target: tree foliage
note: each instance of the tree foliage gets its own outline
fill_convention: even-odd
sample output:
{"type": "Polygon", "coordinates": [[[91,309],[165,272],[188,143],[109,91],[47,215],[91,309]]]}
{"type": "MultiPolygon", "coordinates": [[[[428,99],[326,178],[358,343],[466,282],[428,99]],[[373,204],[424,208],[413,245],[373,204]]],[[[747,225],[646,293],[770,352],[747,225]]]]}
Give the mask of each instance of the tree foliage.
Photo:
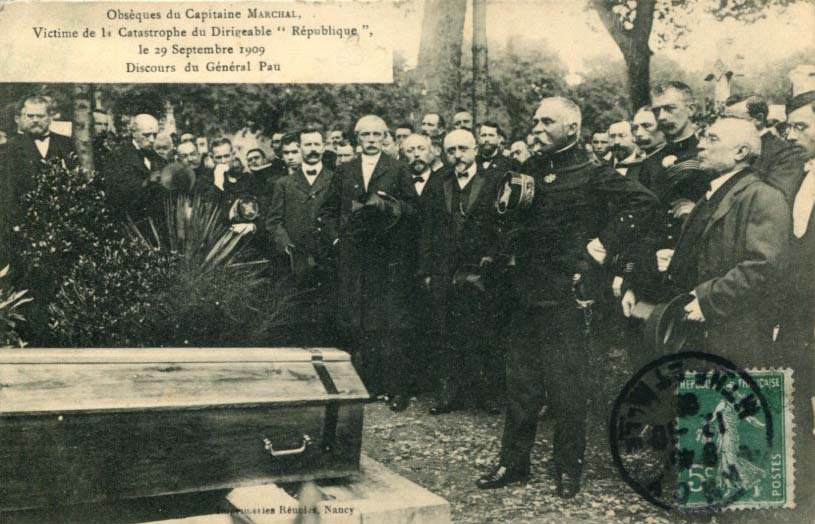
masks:
{"type": "Polygon", "coordinates": [[[672,45],[679,48],[686,47],[686,38],[692,30],[683,16],[696,10],[702,10],[719,20],[730,18],[750,23],[765,17],[771,7],[781,8],[803,0],[589,0],[588,6],[595,11],[622,53],[627,66],[629,94],[634,107],[647,103],[650,80],[650,58],[653,53],[650,47],[652,36],[658,46],[672,45]]]}

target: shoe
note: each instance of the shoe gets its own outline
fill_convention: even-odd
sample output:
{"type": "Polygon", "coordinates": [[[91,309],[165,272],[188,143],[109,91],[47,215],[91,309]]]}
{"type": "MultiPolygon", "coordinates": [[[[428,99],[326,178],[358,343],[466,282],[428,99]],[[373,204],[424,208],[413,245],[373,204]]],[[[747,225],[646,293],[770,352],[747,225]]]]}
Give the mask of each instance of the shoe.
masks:
{"type": "Polygon", "coordinates": [[[391,411],[397,412],[401,412],[405,410],[409,405],[410,401],[410,397],[403,395],[395,395],[389,405],[391,411]]]}
{"type": "Polygon", "coordinates": [[[565,499],[570,499],[575,497],[579,492],[581,488],[580,476],[573,476],[563,473],[557,476],[556,491],[558,496],[565,499]]]}
{"type": "Polygon", "coordinates": [[[529,481],[529,472],[521,470],[513,470],[503,465],[499,465],[492,471],[479,478],[475,485],[480,489],[494,489],[504,487],[508,485],[517,483],[524,484],[529,481]]]}
{"type": "Polygon", "coordinates": [[[446,414],[457,410],[458,408],[454,403],[450,402],[441,402],[434,404],[429,410],[430,415],[437,415],[446,414]]]}

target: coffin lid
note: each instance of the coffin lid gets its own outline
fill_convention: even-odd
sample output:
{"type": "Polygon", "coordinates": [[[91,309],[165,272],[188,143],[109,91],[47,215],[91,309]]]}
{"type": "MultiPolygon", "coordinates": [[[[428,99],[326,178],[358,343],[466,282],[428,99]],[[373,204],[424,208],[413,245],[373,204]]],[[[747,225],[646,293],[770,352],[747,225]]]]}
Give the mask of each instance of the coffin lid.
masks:
{"type": "Polygon", "coordinates": [[[350,362],[349,354],[334,348],[290,348],[166,348],[25,349],[0,351],[0,416],[86,412],[91,413],[229,407],[307,405],[368,400],[368,394],[350,362]]]}

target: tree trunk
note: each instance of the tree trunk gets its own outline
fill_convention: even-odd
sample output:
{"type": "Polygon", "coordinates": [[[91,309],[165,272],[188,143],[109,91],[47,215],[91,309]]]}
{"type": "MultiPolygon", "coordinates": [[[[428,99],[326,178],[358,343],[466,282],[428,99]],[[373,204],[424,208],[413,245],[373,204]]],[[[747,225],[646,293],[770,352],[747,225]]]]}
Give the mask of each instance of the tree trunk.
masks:
{"type": "Polygon", "coordinates": [[[649,42],[654,17],[656,0],[636,0],[636,16],[632,27],[626,29],[616,14],[612,10],[617,3],[613,0],[591,0],[591,7],[595,10],[622,53],[626,64],[629,94],[633,112],[638,108],[649,103],[650,99],[650,61],[651,53],[649,42]]]}
{"type": "Polygon", "coordinates": [[[73,112],[72,131],[74,146],[78,156],[81,166],[89,171],[94,169],[93,147],[92,142],[93,121],[92,119],[94,103],[93,84],[74,84],[73,89],[73,112]]]}
{"type": "Polygon", "coordinates": [[[488,66],[488,57],[486,0],[473,0],[473,37],[472,48],[473,70],[472,105],[474,122],[482,122],[487,118],[489,81],[488,66]]]}
{"type": "Polygon", "coordinates": [[[641,107],[650,104],[650,51],[645,41],[645,47],[635,45],[628,54],[624,55],[627,71],[627,75],[629,92],[632,108],[632,113],[641,107]]]}
{"type": "Polygon", "coordinates": [[[456,101],[461,81],[460,71],[464,22],[467,0],[425,0],[424,13],[417,71],[419,81],[424,85],[425,95],[422,105],[424,111],[443,111],[456,101]]]}

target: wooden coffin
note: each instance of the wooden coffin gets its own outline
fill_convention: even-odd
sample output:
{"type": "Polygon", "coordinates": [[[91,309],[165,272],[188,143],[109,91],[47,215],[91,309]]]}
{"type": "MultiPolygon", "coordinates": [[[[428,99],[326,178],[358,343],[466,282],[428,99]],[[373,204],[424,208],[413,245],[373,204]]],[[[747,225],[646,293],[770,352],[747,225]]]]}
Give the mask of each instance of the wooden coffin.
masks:
{"type": "Polygon", "coordinates": [[[345,353],[335,349],[264,348],[207,349],[203,348],[159,349],[29,349],[0,351],[0,511],[186,492],[266,483],[342,477],[358,471],[364,403],[369,396],[345,353]]]}

